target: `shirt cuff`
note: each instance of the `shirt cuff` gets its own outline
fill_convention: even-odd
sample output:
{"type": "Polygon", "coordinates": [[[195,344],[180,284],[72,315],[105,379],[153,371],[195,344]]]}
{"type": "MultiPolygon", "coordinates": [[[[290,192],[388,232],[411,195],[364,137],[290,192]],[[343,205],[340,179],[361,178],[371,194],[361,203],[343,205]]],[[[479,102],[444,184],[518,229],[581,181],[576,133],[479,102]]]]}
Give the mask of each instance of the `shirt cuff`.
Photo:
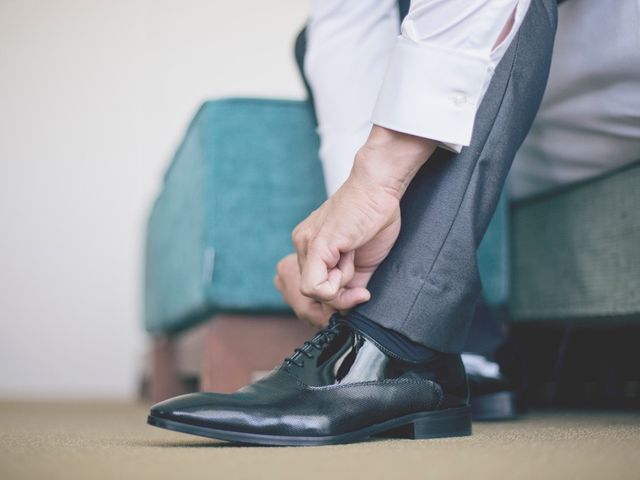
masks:
{"type": "Polygon", "coordinates": [[[383,127],[433,140],[454,151],[459,151],[461,146],[468,146],[472,135],[475,117],[486,76],[490,74],[489,59],[431,44],[417,44],[403,37],[399,37],[390,61],[372,116],[372,122],[383,127]]]}

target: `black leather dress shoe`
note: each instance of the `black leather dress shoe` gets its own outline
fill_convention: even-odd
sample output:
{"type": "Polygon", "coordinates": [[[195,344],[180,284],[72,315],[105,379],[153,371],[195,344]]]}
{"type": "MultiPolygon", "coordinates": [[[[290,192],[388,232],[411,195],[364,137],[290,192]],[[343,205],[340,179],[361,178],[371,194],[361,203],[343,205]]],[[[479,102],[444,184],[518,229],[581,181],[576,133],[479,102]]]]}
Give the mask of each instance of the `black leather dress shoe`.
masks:
{"type": "Polygon", "coordinates": [[[318,445],[356,442],[375,436],[394,436],[414,439],[470,435],[471,421],[466,375],[459,355],[441,354],[428,364],[418,365],[399,360],[335,316],[328,327],[322,330],[266,377],[231,394],[197,393],[176,397],[153,406],[148,419],[148,424],[180,432],[236,442],[271,445],[318,445]]]}
{"type": "Polygon", "coordinates": [[[524,400],[524,395],[517,389],[505,377],[494,378],[476,374],[474,375],[469,374],[468,378],[471,396],[471,401],[472,417],[474,421],[485,421],[512,420],[517,418],[526,412],[526,404],[524,400]]]}
{"type": "Polygon", "coordinates": [[[513,337],[509,336],[491,353],[492,361],[498,365],[499,372],[492,372],[491,376],[484,375],[482,371],[472,366],[468,370],[468,378],[473,421],[489,421],[512,420],[526,413],[528,409],[527,400],[527,391],[526,372],[520,348],[513,337]]]}

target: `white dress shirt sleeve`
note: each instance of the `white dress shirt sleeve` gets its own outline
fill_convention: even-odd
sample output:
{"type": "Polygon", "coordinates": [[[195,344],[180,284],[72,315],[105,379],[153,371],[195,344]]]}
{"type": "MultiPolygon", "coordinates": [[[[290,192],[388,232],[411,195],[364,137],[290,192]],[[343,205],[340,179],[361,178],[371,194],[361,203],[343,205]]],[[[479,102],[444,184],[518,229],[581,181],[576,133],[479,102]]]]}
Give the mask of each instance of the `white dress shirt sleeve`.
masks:
{"type": "Polygon", "coordinates": [[[397,38],[372,116],[373,123],[395,130],[435,140],[456,151],[470,143],[476,113],[496,66],[518,29],[529,6],[530,0],[414,0],[401,28],[401,35],[397,38]],[[507,37],[494,48],[500,33],[515,9],[514,23],[507,37]]]}
{"type": "Polygon", "coordinates": [[[413,0],[411,8],[400,29],[397,0],[312,0],[310,19],[307,28],[307,48],[304,71],[313,92],[320,139],[320,155],[328,193],[332,195],[348,177],[355,154],[366,140],[373,122],[390,129],[429,138],[454,151],[469,143],[476,111],[496,66],[517,31],[531,0],[413,0]],[[514,24],[508,36],[496,48],[491,49],[515,7],[514,24]]]}
{"type": "Polygon", "coordinates": [[[311,12],[306,34],[307,49],[303,68],[313,94],[320,139],[320,154],[327,190],[330,195],[338,189],[348,176],[357,150],[364,144],[371,129],[371,116],[400,27],[399,13],[396,0],[312,0],[311,12]]]}

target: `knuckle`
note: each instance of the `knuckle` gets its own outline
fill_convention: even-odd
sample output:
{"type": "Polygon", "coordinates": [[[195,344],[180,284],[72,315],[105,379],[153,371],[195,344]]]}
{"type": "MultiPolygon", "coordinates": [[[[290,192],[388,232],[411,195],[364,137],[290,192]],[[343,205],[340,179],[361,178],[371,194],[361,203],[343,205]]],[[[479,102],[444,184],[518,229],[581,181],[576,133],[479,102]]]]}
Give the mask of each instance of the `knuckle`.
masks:
{"type": "Polygon", "coordinates": [[[303,230],[299,224],[297,227],[296,226],[292,232],[291,237],[291,238],[294,243],[299,242],[301,242],[303,238],[303,230]]]}
{"type": "Polygon", "coordinates": [[[292,242],[296,251],[300,251],[304,249],[305,242],[304,241],[301,236],[295,236],[297,237],[293,237],[292,242]]]}
{"type": "Polygon", "coordinates": [[[315,295],[315,289],[307,285],[301,285],[300,287],[300,291],[303,295],[307,297],[311,297],[315,295]]]}

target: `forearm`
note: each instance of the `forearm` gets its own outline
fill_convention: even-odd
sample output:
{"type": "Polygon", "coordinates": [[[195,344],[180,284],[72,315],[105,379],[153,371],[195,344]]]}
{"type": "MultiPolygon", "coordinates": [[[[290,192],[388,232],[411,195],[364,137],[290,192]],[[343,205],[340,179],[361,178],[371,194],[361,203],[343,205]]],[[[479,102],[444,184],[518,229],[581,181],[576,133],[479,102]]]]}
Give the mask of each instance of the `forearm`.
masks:
{"type": "Polygon", "coordinates": [[[438,144],[432,140],[388,129],[374,124],[367,140],[357,153],[351,175],[356,181],[376,188],[380,187],[400,200],[411,181],[421,167],[434,152],[438,144]]]}

